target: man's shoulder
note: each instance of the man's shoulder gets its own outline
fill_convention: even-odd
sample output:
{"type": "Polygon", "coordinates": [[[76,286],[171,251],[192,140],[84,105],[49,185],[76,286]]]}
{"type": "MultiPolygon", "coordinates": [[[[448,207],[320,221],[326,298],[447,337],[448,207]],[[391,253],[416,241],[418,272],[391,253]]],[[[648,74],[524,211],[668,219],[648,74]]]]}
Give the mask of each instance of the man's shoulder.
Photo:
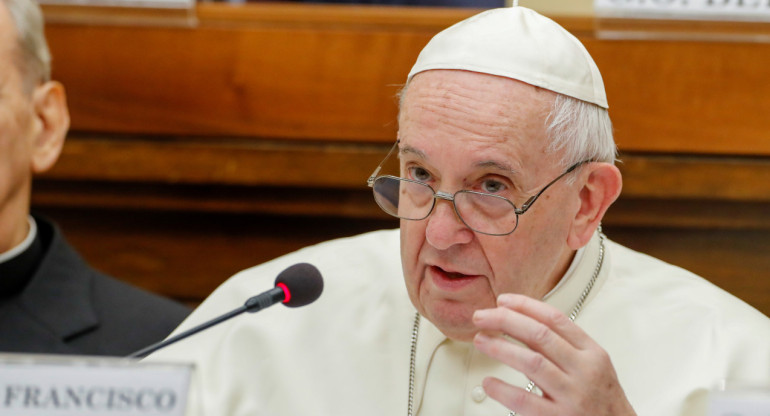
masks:
{"type": "Polygon", "coordinates": [[[271,287],[276,276],[288,267],[298,263],[308,263],[319,269],[324,281],[324,290],[319,302],[324,303],[349,297],[353,292],[361,296],[386,296],[396,290],[403,290],[403,283],[400,254],[399,231],[395,230],[380,230],[318,243],[244,270],[234,275],[217,288],[201,305],[208,311],[212,310],[221,313],[243,303],[246,297],[256,294],[271,287]]]}
{"type": "Polygon", "coordinates": [[[186,306],[148,291],[143,290],[98,271],[89,265],[68,242],[55,224],[43,218],[35,217],[44,247],[44,254],[31,281],[17,299],[20,308],[35,324],[40,335],[34,340],[30,337],[27,347],[31,349],[83,354],[112,355],[123,355],[161,339],[173,330],[191,311],[186,306]]]}
{"type": "Polygon", "coordinates": [[[94,301],[112,315],[131,316],[138,310],[142,310],[141,314],[133,317],[144,317],[145,321],[166,322],[174,328],[191,310],[179,302],[133,285],[95,270],[91,268],[94,301]],[[119,311],[121,306],[129,308],[129,310],[119,311]]]}
{"type": "Polygon", "coordinates": [[[610,274],[597,295],[584,310],[580,318],[581,326],[610,354],[626,393],[641,414],[651,413],[660,403],[692,401],[694,392],[711,388],[720,380],[731,378],[766,383],[768,379],[767,369],[770,364],[770,319],[744,302],[701,277],[681,268],[609,241],[608,246],[610,274]],[[658,385],[662,392],[655,397],[658,402],[649,400],[649,385],[658,385]]]}
{"type": "Polygon", "coordinates": [[[702,319],[709,319],[722,324],[744,320],[755,323],[770,331],[770,319],[745,302],[706,279],[685,269],[643,253],[631,249],[610,240],[609,244],[611,269],[608,286],[614,297],[633,299],[635,303],[648,306],[657,305],[667,305],[667,308],[678,307],[681,313],[687,312],[702,319]]]}
{"type": "Polygon", "coordinates": [[[157,312],[153,316],[152,320],[177,324],[191,311],[187,307],[178,302],[149,291],[137,287],[93,268],[69,243],[55,225],[51,224],[53,232],[41,271],[53,277],[48,280],[61,286],[68,285],[84,297],[83,301],[87,301],[89,296],[92,304],[100,313],[103,309],[106,316],[135,318],[133,311],[144,309],[149,312],[157,312]],[[81,291],[77,286],[84,284],[90,285],[81,291]],[[129,310],[120,310],[126,306],[129,310]]]}
{"type": "Polygon", "coordinates": [[[94,348],[106,348],[103,352],[112,355],[116,351],[122,354],[134,351],[145,346],[163,339],[175,329],[190,313],[191,309],[176,301],[137,287],[92,269],[91,290],[91,304],[99,322],[95,330],[83,335],[102,340],[94,348]]]}
{"type": "MultiPolygon", "coordinates": [[[[407,330],[414,313],[404,287],[400,258],[398,230],[382,230],[324,242],[307,247],[237,273],[213,291],[177,330],[182,331],[239,307],[249,298],[273,287],[276,276],[288,267],[298,263],[308,263],[319,269],[324,281],[322,294],[316,302],[290,313],[279,306],[260,312],[260,319],[235,319],[207,331],[208,336],[199,337],[198,343],[216,343],[215,339],[236,334],[259,334],[261,348],[287,348],[283,342],[272,343],[270,334],[280,333],[280,339],[290,338],[294,340],[316,337],[319,328],[336,339],[356,338],[360,341],[363,333],[349,330],[366,321],[367,332],[388,331],[384,329],[402,323],[407,330]],[[279,319],[282,325],[273,325],[279,319]]],[[[175,352],[187,349],[183,346],[172,347],[175,352]]],[[[383,341],[372,339],[375,344],[383,341]]]]}

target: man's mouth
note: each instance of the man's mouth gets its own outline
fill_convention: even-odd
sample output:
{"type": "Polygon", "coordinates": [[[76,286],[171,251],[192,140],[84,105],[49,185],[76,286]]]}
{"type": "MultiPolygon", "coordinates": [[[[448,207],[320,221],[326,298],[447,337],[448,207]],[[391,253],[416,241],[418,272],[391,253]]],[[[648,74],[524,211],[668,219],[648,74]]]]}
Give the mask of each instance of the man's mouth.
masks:
{"type": "Polygon", "coordinates": [[[448,271],[441,268],[442,267],[432,266],[437,269],[447,277],[451,279],[461,279],[464,277],[470,277],[469,275],[461,273],[453,272],[448,271]]]}
{"type": "Polygon", "coordinates": [[[433,286],[436,288],[446,292],[453,292],[462,290],[470,285],[472,285],[477,281],[480,276],[478,275],[471,275],[453,271],[446,270],[437,266],[430,266],[428,270],[433,286]]]}
{"type": "Polygon", "coordinates": [[[454,280],[456,279],[471,278],[476,276],[470,275],[457,272],[449,271],[437,266],[430,266],[433,272],[439,274],[443,277],[454,280]]]}

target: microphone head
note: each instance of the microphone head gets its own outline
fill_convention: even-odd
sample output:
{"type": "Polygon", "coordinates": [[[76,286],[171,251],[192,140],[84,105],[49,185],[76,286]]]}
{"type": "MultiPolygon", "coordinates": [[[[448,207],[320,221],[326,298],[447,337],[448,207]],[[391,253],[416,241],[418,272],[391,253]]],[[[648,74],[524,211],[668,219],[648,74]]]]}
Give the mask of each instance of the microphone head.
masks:
{"type": "Polygon", "coordinates": [[[300,263],[291,266],[284,270],[276,277],[275,284],[277,286],[281,285],[285,292],[288,292],[286,298],[283,302],[285,306],[292,307],[297,307],[306,305],[313,302],[320,296],[323,290],[323,280],[320,271],[313,265],[306,263],[300,263]]]}

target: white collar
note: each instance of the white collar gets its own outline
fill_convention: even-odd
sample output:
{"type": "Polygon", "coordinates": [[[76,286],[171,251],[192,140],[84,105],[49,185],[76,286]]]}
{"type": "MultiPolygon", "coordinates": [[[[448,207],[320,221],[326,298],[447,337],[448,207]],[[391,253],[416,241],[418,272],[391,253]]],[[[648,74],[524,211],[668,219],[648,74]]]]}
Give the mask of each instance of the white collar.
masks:
{"type": "Polygon", "coordinates": [[[563,284],[565,282],[569,280],[575,272],[582,258],[586,247],[582,247],[576,251],[571,262],[570,266],[563,276],[559,281],[555,287],[544,296],[543,295],[543,300],[547,299],[558,290],[563,284]]]}
{"type": "Polygon", "coordinates": [[[28,216],[29,230],[25,239],[21,243],[7,251],[0,254],[0,263],[3,263],[12,259],[20,254],[30,247],[35,238],[37,234],[37,228],[35,220],[32,216],[28,216]]]}

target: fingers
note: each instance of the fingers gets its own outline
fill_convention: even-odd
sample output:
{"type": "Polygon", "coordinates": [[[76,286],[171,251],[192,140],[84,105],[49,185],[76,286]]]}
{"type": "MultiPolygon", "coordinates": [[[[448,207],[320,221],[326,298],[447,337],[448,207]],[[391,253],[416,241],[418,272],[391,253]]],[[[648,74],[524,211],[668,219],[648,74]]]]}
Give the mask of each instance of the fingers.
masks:
{"type": "MultiPolygon", "coordinates": [[[[541,306],[534,318],[525,313],[505,307],[476,311],[473,318],[476,326],[483,332],[489,334],[503,333],[522,343],[540,355],[529,358],[533,360],[539,360],[541,356],[554,364],[562,370],[567,371],[575,361],[579,359],[580,349],[568,341],[568,337],[575,338],[581,343],[582,330],[577,334],[568,326],[575,326],[557,309],[550,310],[541,306]],[[562,335],[568,333],[567,337],[562,335]]],[[[532,367],[530,363],[519,363],[517,368],[521,371],[527,373],[521,366],[532,367]]],[[[530,309],[537,309],[528,306],[523,308],[517,308],[531,313],[530,309]]]]}
{"type": "Polygon", "coordinates": [[[542,354],[511,342],[498,336],[491,336],[485,333],[478,333],[474,339],[475,347],[483,353],[523,373],[544,391],[557,392],[565,391],[568,387],[569,382],[568,375],[542,354]]]}
{"type": "Polygon", "coordinates": [[[596,345],[591,338],[581,329],[576,325],[560,310],[544,302],[538,301],[526,296],[514,294],[504,294],[498,297],[498,306],[507,308],[520,313],[533,319],[545,325],[552,330],[559,336],[571,344],[578,349],[587,349],[592,348],[596,345]]]}
{"type": "Polygon", "coordinates": [[[553,404],[543,400],[540,396],[530,393],[523,389],[508,384],[494,377],[486,377],[482,384],[485,391],[489,397],[497,401],[507,408],[521,415],[534,415],[545,416],[558,414],[553,404]]]}
{"type": "Polygon", "coordinates": [[[498,297],[498,307],[474,312],[473,321],[479,330],[474,339],[474,344],[479,351],[523,373],[543,391],[542,397],[492,378],[485,380],[484,387],[490,397],[522,415],[593,415],[614,416],[635,414],[619,383],[616,372],[606,351],[558,309],[539,301],[519,295],[508,294],[498,297]],[[511,338],[521,343],[511,342],[511,338]]]}
{"type": "Polygon", "coordinates": [[[474,339],[475,346],[482,352],[523,373],[543,391],[556,396],[573,396],[575,387],[571,377],[582,374],[586,371],[580,367],[592,361],[582,346],[590,347],[594,344],[588,336],[559,310],[551,306],[521,295],[503,295],[498,298],[498,308],[476,311],[473,318],[476,326],[481,330],[474,339]],[[527,348],[496,335],[502,333],[524,344],[527,348]]]}

